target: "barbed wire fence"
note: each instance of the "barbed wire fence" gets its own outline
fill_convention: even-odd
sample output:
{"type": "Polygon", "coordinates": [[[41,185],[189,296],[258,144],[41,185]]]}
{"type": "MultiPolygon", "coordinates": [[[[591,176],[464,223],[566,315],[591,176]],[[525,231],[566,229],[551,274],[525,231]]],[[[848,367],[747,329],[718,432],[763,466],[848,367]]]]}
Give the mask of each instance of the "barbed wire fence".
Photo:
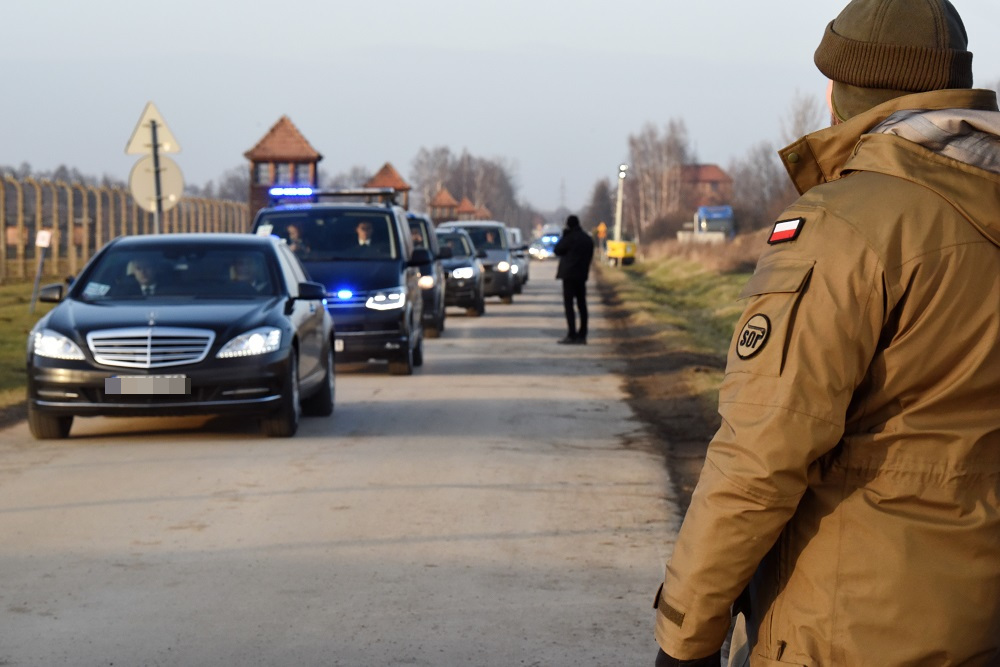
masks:
{"type": "MultiPolygon", "coordinates": [[[[154,234],[154,215],[140,207],[125,187],[101,186],[0,174],[0,283],[28,278],[36,274],[40,249],[35,245],[38,231],[48,231],[51,235],[50,245],[44,252],[42,275],[56,277],[75,276],[97,250],[116,236],[154,234]]],[[[163,213],[159,226],[161,233],[206,232],[242,233],[248,231],[250,222],[249,205],[245,202],[184,196],[174,207],[163,213]]]]}

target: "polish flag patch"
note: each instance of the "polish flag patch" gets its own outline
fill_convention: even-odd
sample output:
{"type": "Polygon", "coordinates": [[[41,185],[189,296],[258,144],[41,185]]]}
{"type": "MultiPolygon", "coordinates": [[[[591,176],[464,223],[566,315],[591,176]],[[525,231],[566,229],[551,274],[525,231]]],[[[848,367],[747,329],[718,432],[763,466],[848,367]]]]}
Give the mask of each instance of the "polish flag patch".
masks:
{"type": "Polygon", "coordinates": [[[767,241],[768,244],[773,244],[795,240],[799,234],[806,219],[800,217],[793,219],[780,221],[776,222],[767,241]]]}

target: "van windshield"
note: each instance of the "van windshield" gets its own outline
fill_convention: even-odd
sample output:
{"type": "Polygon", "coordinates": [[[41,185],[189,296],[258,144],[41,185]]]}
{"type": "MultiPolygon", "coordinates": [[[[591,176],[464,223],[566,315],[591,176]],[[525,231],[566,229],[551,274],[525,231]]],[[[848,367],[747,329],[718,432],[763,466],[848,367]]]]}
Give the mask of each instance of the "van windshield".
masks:
{"type": "Polygon", "coordinates": [[[377,211],[316,209],[312,210],[278,211],[263,215],[256,226],[256,234],[273,235],[283,239],[292,251],[303,261],[356,260],[376,260],[395,259],[401,256],[399,241],[394,233],[393,217],[389,214],[377,211]]]}

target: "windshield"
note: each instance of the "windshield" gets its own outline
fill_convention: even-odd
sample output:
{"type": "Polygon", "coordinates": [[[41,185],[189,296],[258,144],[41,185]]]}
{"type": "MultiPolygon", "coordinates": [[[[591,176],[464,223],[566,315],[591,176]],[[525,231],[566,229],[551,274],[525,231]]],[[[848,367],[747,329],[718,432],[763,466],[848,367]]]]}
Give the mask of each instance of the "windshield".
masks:
{"type": "Polygon", "coordinates": [[[447,247],[451,248],[453,257],[466,257],[474,255],[467,238],[460,234],[442,234],[438,236],[439,244],[443,247],[447,247]]]}
{"type": "Polygon", "coordinates": [[[492,249],[507,249],[506,239],[500,228],[482,227],[469,227],[465,229],[471,237],[474,244],[477,248],[492,249]]]}
{"type": "Polygon", "coordinates": [[[284,239],[292,251],[303,261],[353,260],[358,259],[394,259],[400,256],[399,241],[393,233],[393,219],[389,213],[380,211],[315,209],[315,210],[282,211],[265,214],[257,225],[257,234],[271,234],[284,239]]]}
{"type": "Polygon", "coordinates": [[[83,283],[74,286],[73,297],[84,301],[101,302],[150,299],[247,298],[258,298],[276,295],[279,282],[268,253],[260,249],[219,248],[169,245],[160,248],[135,250],[113,248],[102,255],[88,272],[83,283]]]}
{"type": "Polygon", "coordinates": [[[414,248],[424,247],[428,249],[429,246],[424,227],[419,221],[410,220],[409,223],[414,248]]]}

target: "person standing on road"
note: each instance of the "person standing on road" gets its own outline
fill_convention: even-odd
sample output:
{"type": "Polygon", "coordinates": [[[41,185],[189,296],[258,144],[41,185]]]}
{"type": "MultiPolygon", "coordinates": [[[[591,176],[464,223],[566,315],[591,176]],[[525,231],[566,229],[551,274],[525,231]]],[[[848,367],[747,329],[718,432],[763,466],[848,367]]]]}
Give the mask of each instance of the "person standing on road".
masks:
{"type": "Polygon", "coordinates": [[[577,216],[571,214],[567,219],[565,228],[561,237],[554,247],[554,253],[559,259],[556,278],[562,280],[564,305],[568,331],[566,336],[557,342],[561,344],[586,344],[588,332],[588,313],[586,301],[586,285],[594,251],[594,243],[589,234],[583,230],[577,216]],[[576,324],[576,310],[579,310],[579,329],[576,324]]]}
{"type": "Polygon", "coordinates": [[[734,609],[739,614],[730,665],[1000,665],[1000,318],[1000,116],[994,91],[974,89],[966,32],[959,14],[947,0],[852,0],[826,29],[815,55],[816,66],[832,81],[829,98],[834,125],[806,136],[779,152],[802,197],[777,219],[755,272],[740,295],[747,303],[732,340],[718,406],[723,422],[708,448],[706,460],[656,598],[657,665],[717,665],[734,609]]]}

